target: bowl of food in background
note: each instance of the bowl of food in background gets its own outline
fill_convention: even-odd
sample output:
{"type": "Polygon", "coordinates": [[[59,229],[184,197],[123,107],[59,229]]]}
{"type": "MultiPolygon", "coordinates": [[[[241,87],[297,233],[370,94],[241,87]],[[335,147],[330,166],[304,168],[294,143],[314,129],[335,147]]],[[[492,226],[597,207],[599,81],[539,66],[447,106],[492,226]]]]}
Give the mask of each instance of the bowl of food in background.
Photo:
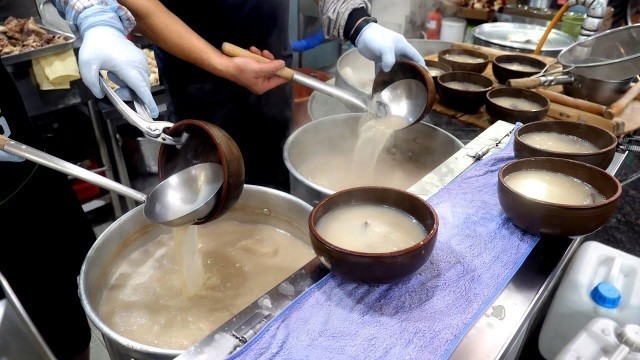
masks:
{"type": "Polygon", "coordinates": [[[491,61],[487,55],[479,51],[467,49],[448,49],[438,52],[438,61],[449,65],[453,71],[464,71],[478,73],[483,73],[487,68],[491,61]]]}
{"type": "Polygon", "coordinates": [[[612,133],[596,126],[580,123],[557,120],[535,122],[524,125],[517,129],[514,138],[514,149],[515,157],[519,159],[533,157],[550,157],[561,158],[583,162],[600,168],[604,170],[610,165],[615,153],[618,140],[612,133]]]}
{"type": "Polygon", "coordinates": [[[448,73],[443,74],[438,77],[438,93],[443,103],[449,107],[468,113],[477,113],[484,104],[486,100],[486,94],[493,88],[494,84],[493,80],[486,76],[477,73],[464,71],[453,71],[448,73]]]}
{"type": "Polygon", "coordinates": [[[487,113],[493,121],[501,120],[513,123],[520,122],[525,124],[544,119],[549,109],[550,103],[546,97],[532,90],[517,88],[496,88],[486,93],[486,102],[485,106],[487,113]]]}
{"type": "Polygon", "coordinates": [[[419,197],[403,190],[385,187],[358,187],[337,192],[322,200],[312,211],[309,217],[309,226],[312,246],[321,261],[327,265],[334,273],[353,281],[372,284],[394,283],[402,280],[414,273],[423,266],[430,256],[435,245],[439,226],[437,213],[428,203],[419,197]]]}
{"type": "Polygon", "coordinates": [[[558,158],[537,157],[514,160],[501,168],[499,172],[498,193],[500,204],[505,213],[515,225],[532,234],[545,234],[557,236],[576,236],[588,234],[598,229],[608,221],[615,211],[621,191],[621,186],[617,179],[602,169],[582,162],[558,158]]]}
{"type": "Polygon", "coordinates": [[[425,60],[426,65],[429,73],[433,80],[437,91],[438,85],[439,87],[437,80],[439,76],[445,73],[451,72],[452,68],[448,65],[444,63],[438,61],[432,60],[425,60]]]}
{"type": "Polygon", "coordinates": [[[543,61],[533,57],[525,55],[511,54],[497,55],[491,63],[493,75],[500,84],[505,84],[507,80],[530,77],[539,73],[548,65],[543,61]]]}

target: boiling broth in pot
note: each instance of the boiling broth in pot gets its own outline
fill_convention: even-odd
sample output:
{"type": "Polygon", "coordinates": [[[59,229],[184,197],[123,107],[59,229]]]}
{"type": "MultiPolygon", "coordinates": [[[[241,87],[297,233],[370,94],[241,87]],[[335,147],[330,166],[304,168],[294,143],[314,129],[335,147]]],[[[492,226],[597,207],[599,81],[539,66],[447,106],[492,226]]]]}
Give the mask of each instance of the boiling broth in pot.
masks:
{"type": "Polygon", "coordinates": [[[136,342],[160,348],[181,350],[189,348],[315,257],[309,245],[279,227],[265,222],[263,212],[232,210],[219,219],[199,226],[197,234],[198,242],[197,255],[203,266],[203,285],[190,296],[184,295],[182,279],[176,259],[176,250],[172,233],[164,234],[140,247],[124,257],[114,268],[98,309],[101,319],[117,333],[136,342]]]}
{"type": "Polygon", "coordinates": [[[360,124],[356,143],[348,151],[344,151],[343,147],[330,147],[302,163],[298,169],[301,174],[311,181],[323,187],[334,191],[338,191],[353,187],[369,185],[386,186],[402,189],[407,189],[423,177],[431,169],[425,169],[422,165],[411,158],[412,154],[400,154],[392,148],[386,149],[388,142],[394,131],[405,126],[407,121],[403,118],[396,116],[390,116],[378,119],[372,119],[367,115],[363,115],[360,124]]]}

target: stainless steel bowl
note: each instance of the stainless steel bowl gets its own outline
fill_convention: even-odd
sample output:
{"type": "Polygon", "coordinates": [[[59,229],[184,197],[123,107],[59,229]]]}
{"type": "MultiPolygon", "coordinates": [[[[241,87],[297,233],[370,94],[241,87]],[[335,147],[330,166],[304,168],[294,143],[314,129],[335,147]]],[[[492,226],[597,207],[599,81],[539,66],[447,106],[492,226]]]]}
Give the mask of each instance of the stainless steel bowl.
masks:
{"type": "MultiPolygon", "coordinates": [[[[533,53],[546,29],[545,27],[530,24],[501,22],[492,22],[479,25],[472,31],[474,44],[509,51],[513,51],[527,53],[533,53]]],[[[558,30],[553,29],[549,35],[542,48],[540,55],[552,57],[556,57],[565,49],[575,43],[575,39],[569,35],[558,30]]]]}

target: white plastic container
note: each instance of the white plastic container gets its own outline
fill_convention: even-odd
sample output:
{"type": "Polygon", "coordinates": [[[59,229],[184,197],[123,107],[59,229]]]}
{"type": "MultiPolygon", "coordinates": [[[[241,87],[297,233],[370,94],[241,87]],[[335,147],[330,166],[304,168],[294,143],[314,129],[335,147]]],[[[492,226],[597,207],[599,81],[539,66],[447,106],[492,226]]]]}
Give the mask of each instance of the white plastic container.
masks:
{"type": "Polygon", "coordinates": [[[619,324],[612,320],[605,318],[595,318],[588,323],[562,350],[558,355],[555,360],[598,360],[602,359],[615,360],[640,360],[640,326],[633,324],[619,324]]]}
{"type": "Polygon", "coordinates": [[[541,355],[548,360],[554,359],[567,344],[593,319],[597,317],[608,318],[620,324],[640,324],[640,258],[634,256],[594,241],[589,241],[580,246],[569,266],[555,294],[541,329],[538,344],[541,355]]]}

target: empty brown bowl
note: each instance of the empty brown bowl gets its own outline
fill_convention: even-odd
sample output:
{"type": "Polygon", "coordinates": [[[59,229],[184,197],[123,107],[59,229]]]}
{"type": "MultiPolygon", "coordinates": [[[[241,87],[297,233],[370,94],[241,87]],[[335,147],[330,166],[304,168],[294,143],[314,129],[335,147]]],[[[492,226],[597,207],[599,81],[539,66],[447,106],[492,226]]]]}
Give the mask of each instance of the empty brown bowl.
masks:
{"type": "Polygon", "coordinates": [[[495,78],[501,84],[505,84],[507,80],[513,79],[530,77],[539,73],[548,65],[543,61],[533,57],[525,55],[511,54],[504,54],[495,57],[492,62],[492,71],[495,78]]]}
{"type": "Polygon", "coordinates": [[[550,157],[561,158],[583,162],[600,168],[604,170],[610,165],[616,151],[618,140],[613,134],[608,131],[593,125],[557,120],[551,121],[540,121],[524,125],[516,131],[514,139],[514,151],[516,158],[543,157],[550,157]],[[551,142],[547,143],[544,147],[531,145],[523,141],[522,138],[525,134],[540,133],[552,133],[570,136],[589,142],[598,149],[592,152],[560,151],[557,150],[557,145],[551,142]],[[555,149],[551,148],[555,145],[555,149]]]}
{"type": "Polygon", "coordinates": [[[550,103],[546,97],[532,90],[517,88],[497,88],[487,92],[486,96],[487,100],[485,106],[487,113],[493,121],[501,120],[513,123],[520,122],[525,124],[544,119],[549,109],[550,103]]]}
{"type": "MultiPolygon", "coordinates": [[[[320,260],[334,272],[347,279],[358,282],[373,284],[395,283],[409,276],[423,266],[431,254],[435,245],[438,229],[438,217],[435,211],[428,203],[417,196],[402,190],[385,187],[358,187],[337,192],[325,198],[313,208],[309,218],[310,237],[313,248],[320,260]],[[355,204],[372,205],[380,207],[387,207],[399,210],[411,216],[416,221],[411,225],[420,226],[424,229],[426,236],[412,245],[398,250],[386,252],[365,252],[350,250],[336,245],[319,234],[317,226],[321,219],[331,211],[355,204]]],[[[363,221],[372,218],[363,216],[363,221]]]]}
{"type": "Polygon", "coordinates": [[[558,236],[575,236],[589,234],[604,225],[614,213],[621,191],[621,186],[617,179],[602,169],[584,163],[571,160],[556,158],[526,158],[512,161],[499,170],[498,194],[501,207],[514,224],[526,231],[533,234],[546,234],[558,236]],[[585,205],[572,205],[538,200],[524,195],[504,183],[507,176],[522,170],[543,170],[567,175],[580,180],[590,185],[604,197],[604,201],[585,205]]]}
{"type": "Polygon", "coordinates": [[[448,49],[438,52],[438,61],[448,65],[452,68],[453,71],[464,71],[478,73],[483,73],[487,68],[491,61],[487,54],[478,51],[467,49],[448,49]],[[469,61],[474,59],[478,59],[476,61],[469,61]]]}
{"type": "Polygon", "coordinates": [[[448,73],[443,74],[438,77],[438,92],[441,101],[449,107],[459,110],[466,113],[477,113],[486,100],[486,94],[495,85],[491,78],[474,72],[458,71],[453,71],[448,73]],[[465,89],[464,84],[470,85],[465,89]]]}
{"type": "Polygon", "coordinates": [[[189,167],[200,163],[213,162],[221,164],[223,168],[223,183],[218,193],[218,199],[208,216],[197,222],[196,224],[202,224],[218,218],[235,205],[241,194],[244,186],[244,178],[245,174],[243,157],[235,141],[223,130],[217,126],[203,121],[193,120],[182,120],[173,125],[168,131],[168,135],[179,138],[183,143],[178,146],[162,144],[158,156],[158,173],[161,181],[175,173],[189,167]]]}

